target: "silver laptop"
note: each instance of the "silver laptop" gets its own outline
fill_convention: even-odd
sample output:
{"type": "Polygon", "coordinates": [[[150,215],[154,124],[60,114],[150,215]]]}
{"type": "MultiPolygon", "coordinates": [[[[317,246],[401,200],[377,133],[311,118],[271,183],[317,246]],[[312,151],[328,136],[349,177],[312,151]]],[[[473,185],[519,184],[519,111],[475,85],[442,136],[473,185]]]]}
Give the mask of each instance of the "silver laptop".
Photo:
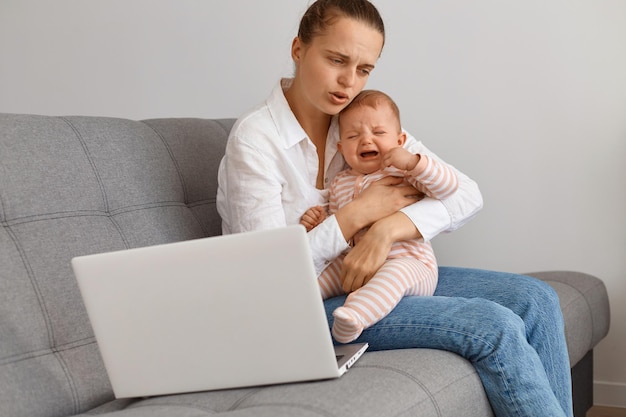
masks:
{"type": "Polygon", "coordinates": [[[341,376],[365,351],[367,344],[355,344],[333,347],[326,317],[312,262],[307,235],[302,225],[276,229],[208,238],[73,258],[72,264],[97,341],[115,394],[117,398],[157,395],[335,378],[341,376]]]}

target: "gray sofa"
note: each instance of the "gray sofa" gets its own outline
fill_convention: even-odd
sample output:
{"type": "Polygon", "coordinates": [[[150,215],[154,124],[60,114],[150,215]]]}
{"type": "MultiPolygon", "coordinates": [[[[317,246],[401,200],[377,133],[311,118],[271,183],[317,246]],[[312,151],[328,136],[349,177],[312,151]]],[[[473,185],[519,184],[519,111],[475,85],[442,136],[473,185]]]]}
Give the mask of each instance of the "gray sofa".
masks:
{"type": "MultiPolygon", "coordinates": [[[[54,117],[0,114],[0,417],[45,417],[79,415],[142,416],[360,416],[492,416],[491,410],[480,381],[469,362],[445,351],[415,349],[368,352],[348,374],[338,380],[115,401],[69,262],[73,256],[220,234],[220,220],[215,208],[216,172],[233,120],[164,119],[140,121],[90,117],[54,117]]],[[[573,376],[576,415],[583,416],[591,403],[592,349],[607,333],[609,325],[608,299],[603,281],[583,273],[561,271],[530,274],[548,282],[558,292],[564,314],[573,376]]]]}

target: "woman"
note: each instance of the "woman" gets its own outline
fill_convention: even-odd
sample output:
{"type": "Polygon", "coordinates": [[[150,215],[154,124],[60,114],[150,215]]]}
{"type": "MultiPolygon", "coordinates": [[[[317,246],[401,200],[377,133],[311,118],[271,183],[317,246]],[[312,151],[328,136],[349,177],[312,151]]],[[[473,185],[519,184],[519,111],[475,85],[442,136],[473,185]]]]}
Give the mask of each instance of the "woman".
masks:
{"type": "MultiPolygon", "coordinates": [[[[384,42],[384,25],[375,7],[366,0],[318,0],[309,7],[301,21],[298,35],[292,43],[291,54],[295,64],[295,78],[281,81],[266,102],[239,119],[232,130],[219,174],[218,209],[223,220],[224,234],[297,224],[306,210],[325,201],[328,186],[334,175],[344,168],[344,162],[337,150],[338,132],[336,115],[362,90],[381,53],[384,42]]],[[[372,349],[431,348],[453,351],[471,361],[482,381],[494,411],[499,416],[572,416],[570,371],[558,298],[549,286],[529,277],[485,271],[449,268],[440,268],[436,297],[405,297],[391,314],[362,333],[358,340],[368,341],[372,349]]],[[[345,259],[342,279],[345,288],[359,289],[382,264],[394,241],[422,238],[428,241],[442,231],[454,230],[469,220],[483,205],[476,183],[459,172],[459,190],[443,202],[427,198],[417,201],[414,189],[398,186],[399,181],[388,177],[371,186],[357,198],[308,233],[317,274],[347,247],[347,242],[360,228],[371,226],[345,259]]],[[[436,157],[409,134],[406,147],[436,157]]],[[[344,296],[325,301],[328,313],[344,303],[344,296]]]]}

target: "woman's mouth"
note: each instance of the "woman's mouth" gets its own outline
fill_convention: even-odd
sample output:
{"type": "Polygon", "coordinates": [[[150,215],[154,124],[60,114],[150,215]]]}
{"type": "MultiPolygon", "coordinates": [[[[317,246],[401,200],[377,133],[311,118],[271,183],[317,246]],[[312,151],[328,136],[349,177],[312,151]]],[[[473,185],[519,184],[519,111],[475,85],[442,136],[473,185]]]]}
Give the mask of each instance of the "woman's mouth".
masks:
{"type": "Polygon", "coordinates": [[[343,105],[347,103],[349,99],[348,95],[340,92],[331,92],[330,95],[331,101],[335,104],[339,105],[343,105]]]}

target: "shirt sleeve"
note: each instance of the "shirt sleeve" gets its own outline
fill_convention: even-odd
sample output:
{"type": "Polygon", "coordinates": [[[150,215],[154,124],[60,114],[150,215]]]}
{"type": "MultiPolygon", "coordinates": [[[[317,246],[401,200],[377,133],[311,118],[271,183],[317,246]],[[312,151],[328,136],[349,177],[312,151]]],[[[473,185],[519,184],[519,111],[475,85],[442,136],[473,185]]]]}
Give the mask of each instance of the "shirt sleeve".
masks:
{"type": "MultiPolygon", "coordinates": [[[[223,233],[237,233],[282,227],[288,224],[283,201],[283,190],[289,179],[284,178],[277,167],[278,161],[272,158],[271,152],[265,152],[233,136],[228,143],[228,149],[220,167],[220,186],[218,192],[218,209],[222,217],[223,233]]],[[[308,233],[314,267],[318,275],[342,252],[349,247],[333,214],[308,233]]]]}
{"type": "Polygon", "coordinates": [[[237,233],[281,227],[286,225],[285,217],[281,197],[282,185],[283,180],[276,174],[278,170],[272,167],[276,164],[256,148],[250,145],[233,135],[228,141],[226,154],[221,163],[220,170],[220,187],[218,197],[218,208],[222,217],[224,233],[237,233]]]}
{"type": "Polygon", "coordinates": [[[339,254],[350,248],[344,237],[335,216],[331,215],[320,224],[310,231],[308,233],[315,271],[318,276],[339,254]]]}
{"type": "MultiPolygon", "coordinates": [[[[461,227],[474,217],[483,206],[482,196],[477,184],[466,175],[454,168],[458,179],[458,187],[454,193],[445,199],[439,200],[427,197],[417,202],[400,210],[410,218],[422,235],[424,241],[429,241],[442,232],[451,232],[461,227]]],[[[419,141],[408,133],[405,146],[410,152],[428,156],[437,160],[442,161],[419,141]]]]}

